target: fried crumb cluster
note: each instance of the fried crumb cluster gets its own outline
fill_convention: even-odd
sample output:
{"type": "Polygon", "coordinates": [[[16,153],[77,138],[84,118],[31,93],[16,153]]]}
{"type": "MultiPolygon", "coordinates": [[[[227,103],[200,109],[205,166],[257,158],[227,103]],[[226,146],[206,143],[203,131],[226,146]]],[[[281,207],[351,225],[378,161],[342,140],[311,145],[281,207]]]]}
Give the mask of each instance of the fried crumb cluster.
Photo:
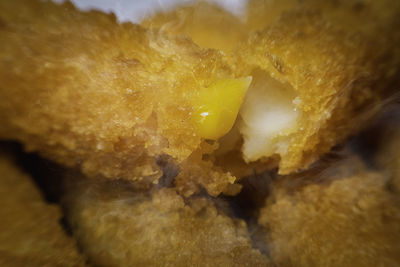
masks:
{"type": "Polygon", "coordinates": [[[76,236],[95,265],[108,266],[255,266],[271,266],[268,257],[252,247],[250,236],[243,220],[230,218],[227,214],[229,207],[225,205],[207,197],[197,197],[189,199],[185,199],[178,195],[175,190],[166,188],[149,193],[135,192],[130,185],[123,182],[117,184],[112,182],[88,182],[78,182],[78,188],[70,188],[67,200],[68,216],[76,236]]]}
{"type": "Polygon", "coordinates": [[[81,12],[69,3],[61,4],[21,0],[1,2],[1,23],[2,50],[0,61],[1,97],[2,127],[0,137],[21,141],[29,151],[38,151],[43,155],[68,166],[79,166],[86,175],[93,176],[100,175],[114,179],[120,178],[134,181],[138,188],[150,188],[163,174],[156,160],[161,156],[170,156],[171,163],[181,167],[183,173],[191,173],[198,177],[194,180],[187,179],[194,186],[176,185],[187,195],[198,192],[198,188],[205,188],[213,197],[225,191],[233,195],[232,184],[242,178],[227,166],[218,164],[218,149],[229,152],[236,151],[241,157],[241,169],[251,168],[251,162],[268,170],[271,161],[279,165],[279,172],[285,174],[304,169],[337,144],[358,131],[379,109],[381,100],[390,90],[389,85],[397,75],[400,58],[397,43],[400,33],[391,29],[399,21],[390,0],[377,4],[364,4],[359,10],[348,4],[336,5],[330,2],[319,4],[311,0],[297,4],[289,2],[271,3],[272,10],[262,4],[262,9],[272,13],[261,29],[252,16],[257,0],[249,4],[247,20],[241,22],[224,11],[204,3],[175,11],[170,15],[158,15],[142,23],[151,29],[129,23],[119,24],[114,16],[95,11],[81,12]],[[237,24],[247,33],[234,38],[237,47],[230,51],[212,44],[203,46],[217,49],[200,48],[190,38],[201,45],[196,36],[207,29],[222,31],[237,24]],[[206,26],[197,30],[198,21],[206,21],[216,25],[220,13],[226,23],[216,27],[206,26]],[[183,27],[154,29],[169,18],[183,27]],[[220,136],[229,135],[231,127],[240,134],[227,145],[220,136]],[[214,139],[215,145],[207,146],[208,139],[214,139]]]}
{"type": "Polygon", "coordinates": [[[400,246],[398,242],[399,237],[400,205],[399,195],[387,190],[388,179],[385,175],[366,169],[359,160],[352,158],[333,164],[320,173],[312,175],[305,174],[304,177],[285,177],[273,185],[273,193],[267,199],[264,208],[260,211],[259,224],[268,229],[265,238],[270,246],[272,259],[279,266],[396,266],[400,261],[400,246]]]}
{"type": "Polygon", "coordinates": [[[15,163],[6,156],[0,156],[0,180],[2,231],[0,235],[0,265],[15,266],[241,266],[400,266],[400,211],[398,163],[398,121],[387,123],[376,139],[380,141],[373,147],[362,141],[373,121],[380,121],[387,105],[397,101],[397,92],[400,87],[400,2],[396,0],[371,1],[367,0],[250,0],[241,16],[236,16],[209,2],[201,1],[147,17],[139,24],[119,23],[114,15],[96,11],[80,11],[69,1],[61,3],[37,0],[1,0],[0,8],[0,142],[19,142],[27,153],[36,153],[63,168],[47,182],[60,188],[58,204],[47,204],[39,192],[47,189],[21,170],[26,162],[15,163]]]}
{"type": "MultiPolygon", "coordinates": [[[[130,23],[118,24],[115,17],[96,11],[80,12],[70,3],[59,5],[49,2],[27,1],[2,1],[0,8],[2,51],[0,55],[0,93],[3,100],[0,104],[0,111],[8,116],[1,116],[0,137],[24,142],[28,151],[39,151],[43,155],[68,166],[80,166],[84,173],[91,176],[99,174],[113,179],[120,178],[135,181],[138,187],[147,187],[156,182],[163,174],[155,161],[159,155],[169,155],[178,164],[190,156],[205,141],[199,134],[191,114],[195,113],[192,102],[205,90],[216,82],[232,79],[236,76],[220,51],[198,48],[186,37],[169,38],[157,31],[151,31],[130,23]]],[[[218,183],[227,185],[229,174],[218,173],[215,179],[220,179],[218,183]]],[[[213,173],[212,169],[205,171],[209,175],[213,173]]],[[[207,188],[207,184],[199,183],[207,188]]]]}
{"type": "MultiPolygon", "coordinates": [[[[400,35],[398,31],[393,31],[399,23],[397,13],[399,3],[395,1],[381,1],[377,3],[360,3],[360,7],[356,8],[354,3],[328,1],[320,2],[306,1],[287,11],[269,27],[252,35],[244,45],[239,48],[240,54],[240,66],[248,66],[261,69],[266,77],[281,82],[281,87],[265,80],[264,85],[269,91],[264,93],[265,97],[275,98],[278,103],[275,108],[274,118],[270,119],[271,110],[267,110],[263,124],[256,114],[262,114],[262,108],[248,111],[244,118],[244,124],[241,130],[244,135],[243,153],[249,162],[275,153],[280,155],[279,170],[280,174],[288,174],[307,167],[335,146],[361,130],[382,109],[385,97],[394,93],[398,88],[393,84],[398,78],[400,57],[399,51],[395,47],[399,41],[400,35]],[[266,132],[271,140],[257,153],[263,143],[257,139],[257,133],[267,126],[266,122],[276,124],[283,120],[288,122],[275,133],[266,132]],[[286,101],[270,93],[274,86],[281,90],[287,90],[286,101]],[[284,89],[289,87],[293,90],[284,89]]],[[[248,104],[254,108],[255,100],[248,104]]],[[[259,99],[263,97],[262,93],[256,96],[259,99]]],[[[259,106],[266,101],[259,100],[259,106]]]]}

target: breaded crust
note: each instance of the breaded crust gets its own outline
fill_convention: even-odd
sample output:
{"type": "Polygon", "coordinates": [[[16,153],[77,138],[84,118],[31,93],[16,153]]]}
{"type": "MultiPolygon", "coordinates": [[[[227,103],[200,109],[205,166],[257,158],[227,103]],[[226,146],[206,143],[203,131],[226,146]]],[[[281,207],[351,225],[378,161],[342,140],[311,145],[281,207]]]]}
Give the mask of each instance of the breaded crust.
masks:
{"type": "MultiPolygon", "coordinates": [[[[89,176],[101,175],[111,178],[122,178],[135,181],[138,187],[148,187],[157,181],[163,174],[156,162],[159,155],[169,155],[177,165],[185,160],[204,143],[191,118],[193,111],[193,96],[217,80],[236,78],[221,53],[213,50],[202,50],[185,37],[170,38],[156,31],[149,31],[132,23],[119,24],[114,15],[94,11],[80,12],[70,3],[58,5],[48,1],[37,1],[19,0],[15,1],[0,1],[0,94],[1,100],[0,105],[0,138],[19,140],[31,151],[38,151],[43,155],[65,165],[78,166],[89,176]]],[[[209,190],[214,196],[224,190],[232,181],[230,173],[222,173],[211,165],[209,169],[197,173],[198,178],[196,183],[208,187],[203,174],[216,175],[212,182],[218,184],[218,190],[209,190]]]]}
{"type": "MultiPolygon", "coordinates": [[[[275,144],[282,140],[287,140],[287,148],[276,152],[280,157],[279,172],[284,175],[307,167],[330,149],[367,125],[367,121],[383,107],[385,98],[397,90],[400,59],[400,37],[399,22],[400,2],[395,0],[375,1],[317,1],[309,0],[301,2],[283,13],[280,18],[261,31],[254,33],[247,43],[238,48],[237,53],[241,58],[238,66],[248,66],[243,71],[247,73],[252,70],[263,70],[266,75],[284,84],[291,86],[296,97],[291,99],[298,115],[295,128],[276,137],[275,144]]],[[[248,157],[249,161],[255,160],[248,157]]]]}
{"type": "MultiPolygon", "coordinates": [[[[398,28],[400,13],[399,2],[395,0],[375,1],[322,1],[308,0],[304,1],[288,0],[281,1],[267,0],[253,0],[248,3],[246,16],[236,17],[214,5],[201,1],[191,6],[185,6],[166,13],[160,13],[147,19],[142,23],[147,27],[155,27],[174,35],[185,34],[191,37],[199,46],[219,48],[226,52],[231,61],[232,66],[243,70],[242,74],[253,76],[253,86],[261,76],[261,82],[267,87],[272,85],[267,80],[273,79],[292,90],[294,94],[287,97],[297,115],[296,122],[286,130],[274,136],[264,152],[264,158],[278,158],[280,174],[287,174],[306,168],[334,146],[341,143],[350,136],[360,131],[381,109],[385,104],[385,99],[397,90],[400,59],[400,32],[398,28]]],[[[240,130],[244,137],[243,154],[247,162],[255,162],[262,157],[251,152],[252,148],[247,148],[254,137],[249,134],[247,130],[240,130]]],[[[263,105],[263,99],[257,103],[250,101],[247,106],[263,105]]],[[[282,90],[273,85],[268,91],[282,90]]],[[[274,124],[279,123],[280,119],[277,114],[277,120],[267,123],[274,124]]],[[[271,105],[267,98],[264,105],[271,105]]],[[[244,125],[248,123],[244,114],[244,125]]],[[[253,146],[263,146],[257,143],[253,146]]]]}
{"type": "Polygon", "coordinates": [[[129,183],[123,182],[116,182],[93,181],[84,185],[84,180],[80,179],[79,183],[70,189],[65,205],[68,211],[67,216],[72,226],[74,234],[92,262],[98,266],[266,266],[270,266],[268,258],[252,247],[251,241],[244,221],[239,219],[232,219],[218,208],[215,201],[206,197],[197,197],[185,199],[178,195],[175,190],[166,188],[148,193],[135,192],[129,183]]]}
{"type": "Polygon", "coordinates": [[[300,175],[296,177],[282,177],[274,183],[272,194],[267,200],[264,208],[260,211],[259,224],[268,229],[264,237],[271,250],[271,257],[276,266],[396,266],[400,264],[400,245],[398,241],[400,237],[400,201],[399,196],[389,191],[387,186],[388,178],[384,175],[366,169],[359,160],[350,158],[337,162],[317,173],[300,175]]]}
{"type": "Polygon", "coordinates": [[[141,25],[148,28],[158,28],[163,31],[175,35],[184,34],[188,36],[197,44],[202,47],[220,49],[224,51],[229,51],[236,47],[238,42],[241,42],[247,39],[248,31],[244,18],[242,20],[234,15],[211,3],[204,1],[199,1],[194,4],[189,6],[182,6],[168,12],[160,12],[142,21],[141,25]]]}

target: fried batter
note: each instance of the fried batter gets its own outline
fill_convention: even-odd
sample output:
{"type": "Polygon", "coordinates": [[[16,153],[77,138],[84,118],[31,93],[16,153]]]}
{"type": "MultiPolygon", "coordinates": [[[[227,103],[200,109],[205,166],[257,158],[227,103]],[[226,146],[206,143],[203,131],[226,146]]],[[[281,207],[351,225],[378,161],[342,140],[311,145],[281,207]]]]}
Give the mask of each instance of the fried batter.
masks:
{"type": "Polygon", "coordinates": [[[213,200],[202,197],[183,199],[172,189],[162,189],[151,194],[135,192],[127,182],[105,182],[93,181],[85,184],[80,178],[80,182],[69,190],[71,194],[66,202],[68,218],[71,223],[74,233],[93,264],[100,266],[270,266],[268,258],[252,247],[245,222],[238,219],[232,219],[223,213],[215,204],[213,200]]]}
{"type": "Polygon", "coordinates": [[[181,169],[174,186],[186,196],[199,192],[203,187],[213,196],[223,193],[235,195],[241,188],[234,182],[255,169],[260,171],[273,167],[279,161],[279,173],[286,174],[306,168],[334,146],[361,129],[371,117],[379,111],[381,102],[398,79],[400,59],[400,32],[396,26],[400,24],[400,2],[395,0],[373,1],[281,1],[250,1],[247,22],[242,22],[217,8],[205,3],[150,19],[143,24],[156,26],[167,20],[180,26],[167,31],[150,30],[129,23],[118,24],[114,16],[95,11],[83,12],[77,10],[69,3],[59,5],[46,1],[17,0],[0,2],[0,96],[3,100],[0,104],[0,138],[22,141],[27,148],[65,165],[79,166],[86,175],[133,180],[138,188],[148,188],[157,183],[163,172],[157,162],[160,157],[170,157],[169,163],[181,169]],[[205,46],[218,47],[226,52],[200,48],[180,33],[186,33],[205,46]],[[215,40],[217,45],[203,37],[210,31],[215,31],[215,40]],[[237,26],[237,33],[224,37],[221,33],[237,26]],[[233,152],[236,166],[224,159],[231,157],[233,152]],[[240,45],[232,51],[232,44],[240,41],[240,45]],[[225,23],[210,27],[222,19],[225,23]],[[240,109],[239,119],[235,121],[240,109]]]}
{"type": "Polygon", "coordinates": [[[281,14],[289,10],[296,6],[302,0],[249,0],[248,2],[246,18],[246,23],[247,27],[253,31],[256,30],[262,30],[280,18],[281,14]]]}
{"type": "Polygon", "coordinates": [[[240,46],[236,53],[242,59],[235,65],[243,67],[247,76],[252,70],[253,82],[240,113],[242,122],[239,128],[244,138],[243,153],[246,161],[253,161],[273,155],[280,155],[279,172],[285,174],[307,167],[330,149],[367,125],[367,121],[381,109],[383,99],[398,88],[393,83],[398,82],[400,61],[400,29],[400,2],[396,0],[372,1],[319,1],[307,0],[300,2],[294,7],[286,11],[275,21],[263,30],[253,34],[246,43],[240,46]]]}
{"type": "Polygon", "coordinates": [[[1,200],[0,217],[0,266],[84,266],[84,259],[79,254],[72,239],[67,236],[59,223],[61,216],[60,209],[54,205],[46,204],[34,184],[31,178],[17,168],[11,160],[2,155],[0,157],[0,196],[1,200]]]}
{"type": "Polygon", "coordinates": [[[187,5],[180,7],[168,12],[161,12],[149,17],[142,21],[142,25],[149,28],[157,28],[174,35],[184,34],[189,36],[195,43],[202,47],[219,49],[229,53],[237,47],[238,43],[246,41],[252,31],[263,29],[277,19],[283,11],[289,9],[296,4],[296,0],[255,0],[249,1],[248,6],[241,16],[232,14],[218,6],[209,2],[200,0],[191,5],[187,5]]]}
{"type": "Polygon", "coordinates": [[[142,21],[141,25],[150,28],[160,28],[161,30],[175,35],[184,34],[188,35],[195,43],[202,47],[220,49],[225,51],[229,51],[236,47],[237,43],[247,39],[248,31],[245,23],[238,18],[228,12],[217,6],[208,2],[200,1],[193,5],[180,7],[169,12],[163,13],[159,13],[142,21]]]}
{"type": "Polygon", "coordinates": [[[277,266],[399,266],[400,259],[400,200],[398,195],[393,194],[387,190],[387,177],[381,174],[367,170],[358,159],[353,158],[339,162],[315,174],[293,177],[282,177],[274,183],[272,195],[268,198],[259,218],[259,223],[268,230],[265,239],[271,249],[271,258],[277,266]]]}
{"type": "MultiPolygon", "coordinates": [[[[148,27],[157,27],[168,33],[189,35],[199,46],[223,49],[232,60],[231,65],[243,69],[243,75],[253,75],[252,84],[240,113],[240,121],[236,124],[244,140],[243,145],[238,134],[234,148],[242,146],[243,156],[247,163],[254,162],[260,159],[278,159],[280,173],[287,174],[307,167],[330,149],[367,125],[367,121],[380,111],[382,101],[396,89],[392,82],[398,82],[400,59],[400,31],[397,26],[400,22],[400,4],[397,0],[373,1],[341,1],[251,0],[248,5],[246,17],[238,18],[212,4],[203,1],[146,19],[142,24],[148,27]]],[[[243,165],[243,169],[248,169],[249,165],[243,165]]]]}
{"type": "MultiPolygon", "coordinates": [[[[146,187],[157,182],[162,173],[155,161],[161,155],[169,155],[177,165],[185,160],[205,142],[206,135],[220,135],[229,129],[225,127],[212,129],[207,125],[214,124],[219,125],[220,120],[228,126],[233,124],[250,78],[237,79],[226,62],[222,53],[212,50],[201,50],[185,37],[170,38],[156,31],[148,31],[139,26],[128,23],[118,24],[114,16],[95,11],[87,12],[79,11],[69,3],[58,5],[48,1],[17,0],[0,2],[0,76],[1,118],[0,138],[20,140],[31,151],[38,151],[44,156],[70,166],[80,166],[85,173],[91,176],[99,174],[112,178],[122,178],[136,181],[137,186],[146,187]],[[231,106],[207,105],[204,95],[216,91],[228,94],[225,98],[234,99],[231,106]],[[236,90],[236,98],[231,95],[236,90]],[[206,107],[210,110],[199,110],[206,107]]],[[[205,176],[210,177],[220,190],[209,190],[210,194],[217,195],[235,180],[230,173],[222,173],[209,164],[204,164],[210,168],[196,173],[197,178],[194,182],[208,188],[205,176]]],[[[190,169],[190,164],[182,164],[190,169]]]]}

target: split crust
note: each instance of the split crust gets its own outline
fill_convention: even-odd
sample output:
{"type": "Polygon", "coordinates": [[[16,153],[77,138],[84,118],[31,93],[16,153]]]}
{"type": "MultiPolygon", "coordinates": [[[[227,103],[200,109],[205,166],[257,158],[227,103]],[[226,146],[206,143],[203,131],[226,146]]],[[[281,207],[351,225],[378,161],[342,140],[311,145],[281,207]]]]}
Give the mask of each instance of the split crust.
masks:
{"type": "Polygon", "coordinates": [[[83,12],[77,10],[69,3],[58,5],[48,1],[1,1],[0,22],[1,47],[0,58],[0,110],[0,138],[18,140],[30,151],[38,151],[43,155],[64,165],[80,167],[86,175],[131,180],[137,188],[148,188],[157,183],[164,173],[165,162],[179,170],[173,185],[184,195],[188,196],[204,189],[213,196],[223,193],[233,196],[240,191],[240,186],[234,183],[244,176],[278,166],[280,174],[289,174],[306,168],[334,146],[361,130],[381,108],[385,98],[395,90],[400,60],[398,21],[399,1],[326,1],[278,2],[250,1],[246,20],[240,21],[216,8],[205,5],[210,17],[220,14],[227,22],[214,30],[217,34],[233,26],[238,27],[238,35],[227,39],[236,46],[201,44],[206,47],[215,47],[222,50],[203,49],[182,34],[192,35],[195,42],[197,34],[204,36],[205,29],[192,28],[194,22],[185,20],[194,10],[189,8],[171,15],[160,15],[143,23],[147,27],[157,27],[157,21],[171,20],[184,26],[161,30],[150,29],[128,23],[118,24],[114,16],[95,11],[83,12]],[[217,81],[254,76],[248,93],[257,97],[247,97],[232,132],[239,132],[238,136],[226,143],[223,139],[210,142],[199,135],[190,115],[194,112],[193,98],[217,81]],[[258,117],[266,105],[279,115],[265,120],[267,129],[259,128],[258,117]],[[268,130],[282,118],[287,118],[287,124],[268,130]],[[254,88],[255,84],[265,85],[259,96],[254,88]],[[286,91],[291,93],[284,93],[275,100],[276,93],[286,91]],[[254,105],[250,99],[261,99],[254,105]],[[269,14],[264,22],[262,14],[269,14]]]}

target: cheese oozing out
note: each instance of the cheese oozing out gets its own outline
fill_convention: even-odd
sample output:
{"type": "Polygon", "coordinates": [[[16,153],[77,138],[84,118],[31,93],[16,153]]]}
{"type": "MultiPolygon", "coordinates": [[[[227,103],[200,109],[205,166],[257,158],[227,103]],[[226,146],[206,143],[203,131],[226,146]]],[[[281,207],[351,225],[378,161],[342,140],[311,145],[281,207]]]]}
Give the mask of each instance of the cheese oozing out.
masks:
{"type": "Polygon", "coordinates": [[[198,93],[193,99],[194,112],[192,115],[192,119],[197,127],[198,134],[203,138],[208,139],[215,140],[227,134],[232,128],[235,122],[247,90],[252,80],[251,76],[246,78],[218,80],[208,87],[201,90],[198,93]]]}
{"type": "Polygon", "coordinates": [[[295,105],[296,94],[293,88],[288,84],[282,83],[274,79],[264,72],[258,71],[254,73],[253,80],[240,111],[241,120],[238,127],[244,141],[242,148],[243,157],[247,161],[254,161],[261,158],[283,153],[286,151],[289,143],[289,136],[297,127],[297,120],[299,113],[295,105]]]}
{"type": "Polygon", "coordinates": [[[267,157],[277,154],[285,153],[289,144],[289,137],[297,128],[297,120],[300,112],[296,109],[296,93],[290,85],[277,81],[265,72],[259,70],[254,72],[252,77],[233,79],[218,80],[206,88],[202,88],[193,98],[193,108],[192,119],[196,126],[198,134],[203,138],[213,140],[221,139],[220,148],[216,153],[226,152],[233,149],[242,136],[243,141],[242,150],[244,160],[248,162],[255,161],[263,157],[267,157]],[[238,115],[240,119],[236,122],[238,115]]]}

